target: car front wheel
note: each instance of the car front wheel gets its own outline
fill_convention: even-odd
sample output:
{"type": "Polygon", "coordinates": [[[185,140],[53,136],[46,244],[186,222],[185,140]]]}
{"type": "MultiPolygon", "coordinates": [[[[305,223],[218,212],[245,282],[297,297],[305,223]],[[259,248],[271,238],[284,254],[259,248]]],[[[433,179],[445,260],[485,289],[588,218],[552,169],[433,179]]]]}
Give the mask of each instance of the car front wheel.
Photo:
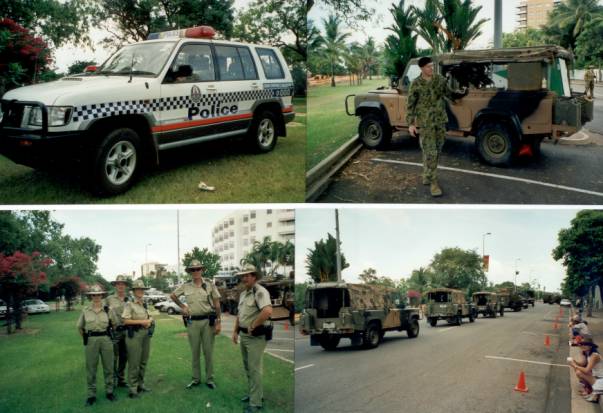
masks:
{"type": "Polygon", "coordinates": [[[369,112],[362,116],[359,126],[359,136],[365,146],[370,149],[384,149],[389,143],[392,136],[392,130],[385,120],[383,116],[375,112],[369,112]]]}
{"type": "Polygon", "coordinates": [[[116,195],[124,192],[131,187],[137,176],[140,168],[141,160],[139,159],[140,151],[140,139],[137,133],[133,130],[129,128],[120,128],[109,132],[102,141],[95,155],[95,159],[93,165],[93,178],[95,190],[102,195],[116,195]]]}

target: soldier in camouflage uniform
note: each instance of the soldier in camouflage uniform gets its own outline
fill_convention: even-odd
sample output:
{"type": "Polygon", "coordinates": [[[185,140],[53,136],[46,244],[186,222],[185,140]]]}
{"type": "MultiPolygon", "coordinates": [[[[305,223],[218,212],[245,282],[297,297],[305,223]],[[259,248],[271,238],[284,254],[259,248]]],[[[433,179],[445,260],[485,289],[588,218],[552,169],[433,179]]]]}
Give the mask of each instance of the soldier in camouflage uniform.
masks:
{"type": "Polygon", "coordinates": [[[587,71],[586,71],[584,75],[585,87],[585,94],[591,98],[594,99],[594,89],[596,76],[594,70],[594,66],[589,66],[587,71]]]}
{"type": "Polygon", "coordinates": [[[114,326],[114,338],[113,342],[114,360],[114,370],[116,385],[120,387],[127,387],[127,383],[125,379],[125,371],[127,360],[127,355],[125,327],[121,318],[124,308],[125,303],[129,301],[127,291],[130,281],[125,275],[118,275],[115,281],[110,282],[116,289],[115,293],[109,296],[105,300],[105,305],[109,306],[112,316],[115,321],[114,326]]]}
{"type": "Polygon", "coordinates": [[[411,83],[407,103],[407,113],[406,120],[409,126],[409,131],[412,136],[417,136],[417,126],[421,127],[420,142],[423,155],[423,185],[430,185],[431,196],[442,196],[442,191],[437,182],[437,166],[439,158],[445,139],[445,126],[448,120],[446,110],[446,103],[444,99],[453,99],[467,95],[467,90],[460,93],[452,91],[448,86],[447,81],[443,76],[433,73],[433,61],[428,57],[422,57],[418,62],[422,74],[411,83]]]}

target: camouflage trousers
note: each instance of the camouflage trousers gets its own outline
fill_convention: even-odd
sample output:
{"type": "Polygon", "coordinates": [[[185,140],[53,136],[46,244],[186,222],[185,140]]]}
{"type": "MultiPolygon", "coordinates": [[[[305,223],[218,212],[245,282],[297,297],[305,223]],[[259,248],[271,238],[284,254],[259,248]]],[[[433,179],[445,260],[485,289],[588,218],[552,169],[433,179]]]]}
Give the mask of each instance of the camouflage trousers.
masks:
{"type": "Polygon", "coordinates": [[[431,126],[426,126],[421,128],[420,139],[420,145],[422,150],[423,160],[423,177],[428,180],[434,182],[437,178],[437,167],[442,148],[445,140],[445,134],[446,130],[444,125],[433,125],[431,126]]]}

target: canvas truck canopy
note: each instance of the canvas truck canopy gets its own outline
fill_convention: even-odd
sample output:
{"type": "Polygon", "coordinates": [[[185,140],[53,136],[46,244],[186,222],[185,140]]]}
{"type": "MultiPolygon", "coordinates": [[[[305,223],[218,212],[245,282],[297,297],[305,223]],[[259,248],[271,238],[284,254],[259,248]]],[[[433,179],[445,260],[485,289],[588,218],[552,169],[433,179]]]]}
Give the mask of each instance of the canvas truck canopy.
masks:
{"type": "Polygon", "coordinates": [[[497,63],[520,62],[526,63],[529,62],[550,62],[557,58],[573,60],[572,53],[558,46],[548,45],[550,46],[539,46],[496,49],[468,50],[462,50],[437,56],[436,58],[439,64],[444,65],[452,65],[470,61],[474,63],[497,63]]]}
{"type": "Polygon", "coordinates": [[[356,309],[379,309],[395,307],[396,306],[395,299],[399,293],[396,289],[379,286],[362,284],[347,284],[350,295],[351,306],[356,309]]]}

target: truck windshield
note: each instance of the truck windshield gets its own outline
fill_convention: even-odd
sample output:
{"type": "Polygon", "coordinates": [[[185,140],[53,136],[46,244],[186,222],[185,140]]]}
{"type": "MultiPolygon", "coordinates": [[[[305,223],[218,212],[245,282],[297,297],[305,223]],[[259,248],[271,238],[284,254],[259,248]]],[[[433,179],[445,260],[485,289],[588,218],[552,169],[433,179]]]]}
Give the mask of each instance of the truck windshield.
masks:
{"type": "Polygon", "coordinates": [[[138,76],[148,76],[157,77],[165,65],[176,43],[175,41],[161,41],[163,42],[141,43],[125,46],[108,59],[99,69],[95,74],[102,75],[118,75],[127,76],[131,74],[138,76]]]}

